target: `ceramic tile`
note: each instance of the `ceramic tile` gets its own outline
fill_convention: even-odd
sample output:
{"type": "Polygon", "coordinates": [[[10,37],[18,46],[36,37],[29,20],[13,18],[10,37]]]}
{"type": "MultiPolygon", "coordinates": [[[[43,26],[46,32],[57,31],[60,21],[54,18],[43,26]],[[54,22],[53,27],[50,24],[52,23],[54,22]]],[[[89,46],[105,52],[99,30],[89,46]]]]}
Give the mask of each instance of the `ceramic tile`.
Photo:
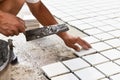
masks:
{"type": "Polygon", "coordinates": [[[90,35],[94,35],[100,33],[102,33],[102,31],[96,28],[92,28],[94,29],[84,30],[84,32],[90,35]]]}
{"type": "Polygon", "coordinates": [[[88,36],[83,38],[81,39],[83,39],[89,43],[91,44],[94,43],[99,42],[101,41],[92,36],[88,36]]]}
{"type": "Polygon", "coordinates": [[[79,52],[75,52],[76,55],[80,57],[83,56],[91,54],[96,53],[96,50],[92,48],[88,49],[90,50],[85,50],[83,49],[79,52]]]}
{"type": "Polygon", "coordinates": [[[99,42],[99,43],[92,44],[92,48],[96,49],[98,51],[103,51],[109,49],[113,48],[112,47],[103,42],[99,42]]]}
{"type": "Polygon", "coordinates": [[[108,59],[98,53],[90,55],[82,57],[90,63],[90,64],[94,65],[98,64],[109,61],[108,59]]]}
{"type": "Polygon", "coordinates": [[[98,39],[103,41],[106,40],[114,38],[115,37],[107,33],[101,33],[103,34],[92,35],[97,38],[98,38],[98,39]]]}
{"type": "Polygon", "coordinates": [[[116,28],[113,27],[109,25],[104,25],[106,26],[98,27],[98,28],[106,32],[115,30],[116,28]]]}
{"type": "Polygon", "coordinates": [[[120,37],[120,30],[113,30],[115,31],[110,31],[109,33],[114,36],[116,37],[120,37]]]}
{"type": "Polygon", "coordinates": [[[119,65],[120,65],[120,59],[113,61],[119,65]]]}
{"type": "Polygon", "coordinates": [[[112,50],[109,50],[101,52],[101,54],[105,56],[111,60],[118,59],[120,58],[120,51],[119,51],[115,49],[110,49],[112,50]]]}
{"type": "Polygon", "coordinates": [[[42,67],[42,69],[49,78],[62,74],[70,72],[69,71],[62,63],[58,62],[56,63],[50,64],[42,67]]]}
{"type": "Polygon", "coordinates": [[[120,44],[120,39],[113,39],[109,40],[105,41],[105,42],[113,47],[119,47],[120,46],[119,42],[120,44]]]}
{"type": "Polygon", "coordinates": [[[103,78],[105,79],[99,79],[102,80],[110,80],[107,78],[103,78]]]}
{"type": "Polygon", "coordinates": [[[116,74],[118,75],[114,75],[110,77],[112,80],[120,80],[120,74],[116,74]]]}
{"type": "Polygon", "coordinates": [[[96,66],[96,68],[97,68],[107,76],[109,76],[120,72],[120,67],[119,66],[112,62],[106,62],[108,63],[104,63],[96,66]]]}
{"type": "Polygon", "coordinates": [[[79,80],[76,76],[71,73],[67,74],[66,74],[55,77],[51,78],[51,80],[79,80]]]}
{"type": "Polygon", "coordinates": [[[81,24],[76,26],[75,24],[75,27],[81,30],[90,29],[90,28],[94,28],[94,27],[88,24],[81,24]]]}
{"type": "Polygon", "coordinates": [[[90,67],[88,68],[74,72],[81,80],[89,80],[87,79],[92,80],[97,80],[104,77],[104,75],[94,68],[92,67],[90,67]]]}
{"type": "Polygon", "coordinates": [[[65,61],[63,61],[64,64],[72,71],[73,71],[85,68],[91,66],[89,64],[80,58],[74,58],[76,59],[72,59],[65,61]],[[74,65],[73,66],[73,64],[74,64],[74,65]]]}

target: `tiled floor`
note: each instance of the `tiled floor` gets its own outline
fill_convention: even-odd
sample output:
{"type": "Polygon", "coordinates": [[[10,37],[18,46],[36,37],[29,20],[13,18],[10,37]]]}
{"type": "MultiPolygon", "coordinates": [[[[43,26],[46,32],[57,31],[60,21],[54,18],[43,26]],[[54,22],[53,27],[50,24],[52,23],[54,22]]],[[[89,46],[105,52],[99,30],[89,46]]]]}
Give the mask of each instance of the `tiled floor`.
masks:
{"type": "Polygon", "coordinates": [[[42,68],[44,72],[49,79],[54,80],[119,80],[120,78],[120,1],[118,0],[62,0],[58,1],[54,0],[43,0],[43,1],[54,15],[65,22],[67,24],[71,25],[84,33],[88,34],[88,36],[83,38],[83,39],[87,41],[91,44],[93,48],[89,50],[81,50],[81,52],[77,52],[75,53],[78,57],[74,59],[72,59],[65,61],[59,62],[63,67],[59,68],[61,66],[53,66],[54,69],[51,69],[50,65],[52,65],[52,64],[45,66],[43,66],[47,68],[42,68]],[[59,71],[64,73],[58,75],[59,71]],[[50,73],[51,76],[48,75],[49,71],[50,73]],[[62,70],[58,70],[58,68],[61,69],[62,70]]]}

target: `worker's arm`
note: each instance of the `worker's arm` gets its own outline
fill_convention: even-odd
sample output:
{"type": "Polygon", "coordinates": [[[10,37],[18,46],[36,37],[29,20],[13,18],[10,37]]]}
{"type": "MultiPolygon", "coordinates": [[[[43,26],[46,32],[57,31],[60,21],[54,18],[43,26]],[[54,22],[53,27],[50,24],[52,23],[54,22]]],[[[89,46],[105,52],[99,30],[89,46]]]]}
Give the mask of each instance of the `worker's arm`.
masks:
{"type": "Polygon", "coordinates": [[[23,25],[25,25],[24,21],[14,15],[11,14],[0,10],[0,33],[1,33],[6,36],[10,36],[17,35],[21,32],[24,32],[25,30],[25,26],[23,25]]]}
{"type": "MultiPolygon", "coordinates": [[[[50,12],[41,1],[39,1],[34,3],[28,2],[27,3],[30,9],[33,14],[42,25],[46,26],[50,25],[59,24],[57,22],[50,12]]],[[[61,32],[63,33],[59,33],[58,36],[62,38],[67,46],[72,48],[78,51],[80,51],[80,48],[76,45],[75,44],[77,43],[83,47],[85,49],[89,49],[91,46],[85,41],[78,37],[75,37],[71,35],[66,32],[61,32]]]]}

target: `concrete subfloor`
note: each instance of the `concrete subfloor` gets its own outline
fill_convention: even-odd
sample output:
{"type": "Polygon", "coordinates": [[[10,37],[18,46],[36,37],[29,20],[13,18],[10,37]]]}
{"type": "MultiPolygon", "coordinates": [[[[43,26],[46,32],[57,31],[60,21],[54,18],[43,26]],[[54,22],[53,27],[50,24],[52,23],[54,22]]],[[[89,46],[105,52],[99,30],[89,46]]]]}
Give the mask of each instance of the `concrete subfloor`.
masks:
{"type": "MultiPolygon", "coordinates": [[[[43,73],[41,69],[42,66],[59,61],[67,60],[73,58],[77,57],[73,54],[74,52],[75,51],[65,46],[64,42],[56,35],[53,35],[39,39],[27,42],[25,38],[24,34],[21,33],[20,35],[11,37],[6,37],[2,35],[0,35],[0,39],[8,40],[6,39],[10,38],[13,39],[13,42],[15,46],[14,51],[18,57],[19,62],[18,64],[13,66],[9,66],[8,71],[5,72],[6,75],[10,75],[9,79],[7,77],[7,80],[49,80],[43,75],[43,73]]],[[[73,34],[71,35],[75,35],[83,37],[86,36],[86,35],[74,28],[70,26],[69,25],[70,30],[68,32],[73,34]]],[[[61,23],[61,21],[59,20],[57,21],[61,23]]],[[[2,80],[4,80],[3,78],[2,80]]]]}

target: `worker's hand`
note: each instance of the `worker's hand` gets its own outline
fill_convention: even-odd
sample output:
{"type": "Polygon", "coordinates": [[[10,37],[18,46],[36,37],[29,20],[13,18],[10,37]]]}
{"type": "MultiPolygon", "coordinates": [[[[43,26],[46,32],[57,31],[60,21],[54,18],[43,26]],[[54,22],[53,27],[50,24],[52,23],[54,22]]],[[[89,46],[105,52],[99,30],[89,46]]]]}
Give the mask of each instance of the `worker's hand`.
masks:
{"type": "Polygon", "coordinates": [[[87,49],[91,48],[90,44],[88,43],[84,40],[79,37],[76,37],[69,34],[65,32],[65,33],[58,34],[63,40],[68,47],[72,48],[77,51],[80,51],[80,48],[77,44],[76,46],[76,43],[80,45],[82,48],[87,49]]]}
{"type": "Polygon", "coordinates": [[[25,25],[24,21],[17,17],[11,14],[5,12],[1,12],[0,10],[0,33],[1,33],[6,36],[10,36],[17,35],[21,32],[24,32],[25,30],[25,25]]]}

